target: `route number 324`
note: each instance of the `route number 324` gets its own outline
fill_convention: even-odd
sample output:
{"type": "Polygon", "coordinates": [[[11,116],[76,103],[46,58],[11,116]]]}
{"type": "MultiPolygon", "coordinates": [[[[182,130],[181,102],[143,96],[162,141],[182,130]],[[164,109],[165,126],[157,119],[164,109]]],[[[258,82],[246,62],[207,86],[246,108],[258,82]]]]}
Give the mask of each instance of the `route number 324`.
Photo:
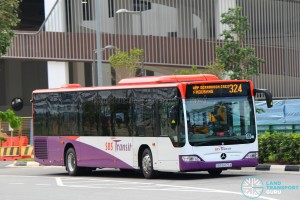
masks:
{"type": "Polygon", "coordinates": [[[229,90],[230,88],[229,93],[242,93],[242,84],[231,84],[229,88],[229,90]]]}

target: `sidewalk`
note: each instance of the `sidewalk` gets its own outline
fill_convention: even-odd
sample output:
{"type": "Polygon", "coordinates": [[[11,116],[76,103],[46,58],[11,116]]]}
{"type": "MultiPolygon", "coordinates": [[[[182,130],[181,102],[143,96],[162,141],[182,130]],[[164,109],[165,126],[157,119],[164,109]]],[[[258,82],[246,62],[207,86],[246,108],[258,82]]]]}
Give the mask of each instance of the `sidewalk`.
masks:
{"type": "Polygon", "coordinates": [[[256,167],[245,167],[238,169],[235,170],[255,171],[262,171],[279,172],[286,172],[284,171],[292,172],[300,172],[300,166],[298,165],[280,165],[264,164],[260,164],[256,167]]]}
{"type": "Polygon", "coordinates": [[[33,167],[42,166],[42,165],[34,161],[26,161],[28,162],[24,161],[13,161],[15,162],[11,165],[14,166],[28,166],[33,167]]]}

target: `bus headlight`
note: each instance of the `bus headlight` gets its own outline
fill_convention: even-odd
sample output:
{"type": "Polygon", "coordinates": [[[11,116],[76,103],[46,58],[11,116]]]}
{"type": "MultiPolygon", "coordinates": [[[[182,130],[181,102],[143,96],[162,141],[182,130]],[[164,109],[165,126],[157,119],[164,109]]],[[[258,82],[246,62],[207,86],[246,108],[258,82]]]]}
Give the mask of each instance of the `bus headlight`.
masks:
{"type": "Polygon", "coordinates": [[[251,152],[247,154],[244,158],[258,158],[258,152],[251,152]]]}
{"type": "Polygon", "coordinates": [[[185,162],[197,162],[202,160],[197,156],[193,155],[192,155],[188,156],[182,156],[182,160],[185,162]]]}

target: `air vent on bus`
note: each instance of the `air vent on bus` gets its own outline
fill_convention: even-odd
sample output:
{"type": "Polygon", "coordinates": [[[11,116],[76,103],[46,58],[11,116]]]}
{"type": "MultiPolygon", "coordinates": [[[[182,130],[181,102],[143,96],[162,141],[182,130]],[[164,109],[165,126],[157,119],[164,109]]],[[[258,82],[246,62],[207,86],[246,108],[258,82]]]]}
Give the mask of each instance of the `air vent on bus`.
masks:
{"type": "Polygon", "coordinates": [[[47,143],[47,139],[46,138],[44,139],[35,139],[34,144],[35,157],[39,159],[48,159],[47,143]]]}

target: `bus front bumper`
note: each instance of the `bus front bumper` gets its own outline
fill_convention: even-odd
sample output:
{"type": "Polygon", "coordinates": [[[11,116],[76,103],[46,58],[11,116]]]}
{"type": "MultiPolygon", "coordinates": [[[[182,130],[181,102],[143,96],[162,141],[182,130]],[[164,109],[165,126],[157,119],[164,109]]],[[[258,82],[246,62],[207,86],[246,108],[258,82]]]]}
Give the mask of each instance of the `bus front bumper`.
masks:
{"type": "Polygon", "coordinates": [[[194,160],[190,161],[186,161],[183,157],[185,156],[179,156],[179,160],[180,170],[181,172],[190,171],[204,171],[212,169],[227,169],[232,168],[251,167],[256,167],[258,164],[258,158],[246,158],[239,160],[232,160],[224,161],[214,162],[196,161],[194,160]]]}

